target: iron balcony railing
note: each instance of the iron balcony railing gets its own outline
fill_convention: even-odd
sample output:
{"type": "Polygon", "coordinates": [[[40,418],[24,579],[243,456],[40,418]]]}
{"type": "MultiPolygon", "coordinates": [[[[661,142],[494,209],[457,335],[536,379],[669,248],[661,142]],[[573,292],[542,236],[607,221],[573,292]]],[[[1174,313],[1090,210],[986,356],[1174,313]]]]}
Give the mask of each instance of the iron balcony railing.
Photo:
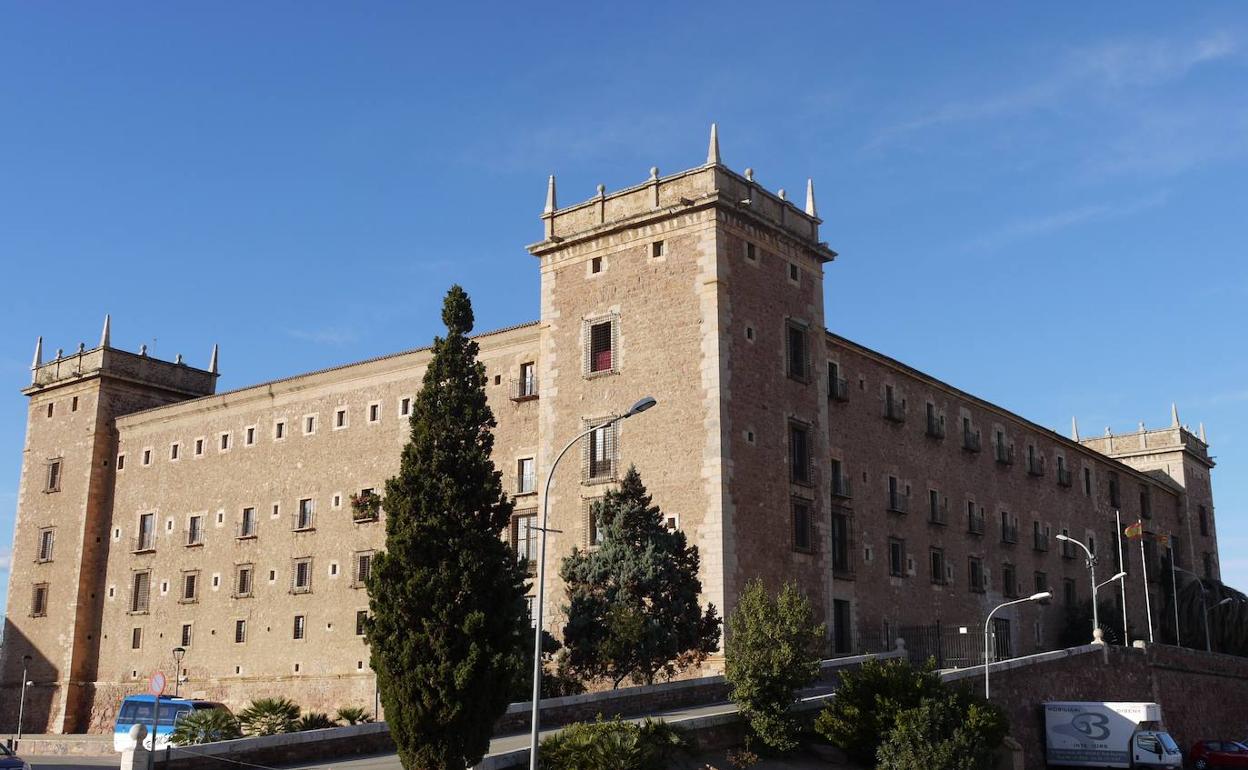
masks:
{"type": "Polygon", "coordinates": [[[998,442],[995,446],[995,459],[997,463],[1004,465],[1012,465],[1014,462],[1014,449],[1013,445],[1006,445],[998,442]]]}
{"type": "Polygon", "coordinates": [[[829,381],[829,397],[831,400],[844,402],[849,400],[849,392],[848,383],[845,378],[836,377],[829,381]]]}
{"type": "Polygon", "coordinates": [[[962,448],[972,452],[981,452],[981,437],[978,431],[973,433],[969,431],[964,431],[962,448]]]}

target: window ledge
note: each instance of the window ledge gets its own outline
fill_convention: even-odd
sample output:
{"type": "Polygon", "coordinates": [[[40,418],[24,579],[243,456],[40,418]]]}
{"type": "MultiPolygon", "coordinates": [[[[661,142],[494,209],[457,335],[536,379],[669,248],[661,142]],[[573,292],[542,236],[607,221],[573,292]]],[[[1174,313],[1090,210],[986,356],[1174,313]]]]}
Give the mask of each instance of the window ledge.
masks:
{"type": "Polygon", "coordinates": [[[187,543],[184,544],[184,547],[190,548],[197,547],[202,547],[204,544],[203,540],[195,542],[187,543]]]}
{"type": "Polygon", "coordinates": [[[538,490],[534,489],[533,490],[523,491],[519,491],[514,493],[513,497],[524,497],[535,496],[538,490]]]}
{"type": "Polygon", "coordinates": [[[586,380],[615,375],[619,375],[619,370],[615,368],[606,370],[586,372],[583,376],[586,380]]]}

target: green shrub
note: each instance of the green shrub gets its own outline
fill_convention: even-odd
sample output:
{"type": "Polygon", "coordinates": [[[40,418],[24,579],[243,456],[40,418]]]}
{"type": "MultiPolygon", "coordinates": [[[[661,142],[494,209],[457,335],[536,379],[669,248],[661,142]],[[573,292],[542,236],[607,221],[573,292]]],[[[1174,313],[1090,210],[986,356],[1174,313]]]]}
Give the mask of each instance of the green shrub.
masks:
{"type": "Polygon", "coordinates": [[[747,584],[736,609],[729,619],[730,634],[727,642],[725,676],[731,687],[730,697],[740,708],[754,732],[766,746],[779,751],[789,751],[797,746],[798,722],[790,713],[796,690],[809,684],[817,678],[825,627],[814,623],[811,602],[799,592],[795,584],[786,584],[775,599],[771,599],[761,580],[753,580],[747,584]]]}
{"type": "Polygon", "coordinates": [[[249,736],[268,735],[295,732],[300,718],[300,707],[288,698],[264,698],[255,700],[237,716],[244,733],[249,736]]]}
{"type": "Polygon", "coordinates": [[[1007,721],[1001,709],[963,690],[949,689],[941,696],[925,699],[919,706],[898,713],[894,727],[878,750],[876,767],[886,770],[989,770],[995,765],[995,754],[1007,732],[1007,721]]]}
{"type": "Polygon", "coordinates": [[[373,722],[375,718],[363,708],[359,707],[340,707],[336,713],[337,721],[344,722],[349,725],[353,725],[373,722]]]}
{"type": "Polygon", "coordinates": [[[914,667],[908,661],[895,659],[887,661],[868,661],[858,670],[844,672],[837,690],[816,719],[815,728],[818,733],[843,750],[853,761],[869,766],[875,761],[878,748],[891,733],[899,713],[917,707],[926,699],[939,697],[946,691],[932,661],[921,667],[914,667]]]}
{"type": "Polygon", "coordinates": [[[329,717],[326,713],[320,712],[308,712],[299,719],[296,726],[296,731],[304,731],[330,728],[339,726],[337,722],[329,717]]]}
{"type": "Polygon", "coordinates": [[[174,746],[184,746],[195,745],[239,738],[242,734],[237,718],[226,709],[211,709],[193,710],[177,721],[170,739],[174,746]]]}
{"type": "Polygon", "coordinates": [[[646,719],[640,724],[622,721],[618,716],[609,722],[600,718],[593,723],[575,723],[567,726],[561,732],[542,741],[539,756],[542,770],[663,770],[677,751],[684,748],[685,740],[677,729],[661,721],[646,719]]]}

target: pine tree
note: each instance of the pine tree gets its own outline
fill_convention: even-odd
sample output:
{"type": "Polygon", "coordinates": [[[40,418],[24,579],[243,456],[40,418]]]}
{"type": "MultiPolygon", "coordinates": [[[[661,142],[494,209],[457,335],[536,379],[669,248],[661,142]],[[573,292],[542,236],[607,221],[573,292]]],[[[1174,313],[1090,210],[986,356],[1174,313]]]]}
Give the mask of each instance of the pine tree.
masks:
{"type": "Polygon", "coordinates": [[[568,620],[563,632],[572,670],[586,678],[605,678],[616,687],[626,678],[651,685],[660,674],[670,676],[702,661],[716,649],[720,636],[720,622],[713,604],[703,610],[697,601],[702,588],[698,578],[699,558],[697,546],[688,546],[684,533],[665,528],[660,509],[652,503],[635,467],[630,467],[617,490],[609,491],[592,511],[600,530],[600,545],[594,550],[575,549],[562,563],[560,573],[567,586],[570,604],[564,608],[568,620]]]}
{"type": "Polygon", "coordinates": [[[485,367],[477,361],[478,345],[466,337],[474,325],[470,299],[458,285],[446,295],[442,316],[448,331],[446,338],[435,338],[433,353],[412,410],[410,442],[403,448],[399,473],[387,481],[383,508],[387,515],[385,550],[377,554],[368,581],[371,614],[366,631],[385,715],[404,767],[426,770],[460,769],[478,762],[486,751],[495,720],[504,712],[518,676],[523,672],[529,627],[524,599],[525,574],[502,537],[512,510],[491,459],[495,421],[485,398],[485,367]]]}

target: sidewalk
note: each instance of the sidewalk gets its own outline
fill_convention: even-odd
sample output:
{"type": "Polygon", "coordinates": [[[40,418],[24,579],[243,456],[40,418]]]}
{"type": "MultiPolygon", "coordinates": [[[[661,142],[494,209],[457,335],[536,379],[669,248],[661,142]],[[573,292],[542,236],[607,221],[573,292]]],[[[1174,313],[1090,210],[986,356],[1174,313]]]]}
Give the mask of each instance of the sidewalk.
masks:
{"type": "MultiPolygon", "coordinates": [[[[100,756],[115,755],[112,734],[26,734],[22,736],[18,752],[25,756],[100,756]]],[[[7,745],[10,739],[16,740],[16,733],[0,734],[0,741],[7,745]]]]}

